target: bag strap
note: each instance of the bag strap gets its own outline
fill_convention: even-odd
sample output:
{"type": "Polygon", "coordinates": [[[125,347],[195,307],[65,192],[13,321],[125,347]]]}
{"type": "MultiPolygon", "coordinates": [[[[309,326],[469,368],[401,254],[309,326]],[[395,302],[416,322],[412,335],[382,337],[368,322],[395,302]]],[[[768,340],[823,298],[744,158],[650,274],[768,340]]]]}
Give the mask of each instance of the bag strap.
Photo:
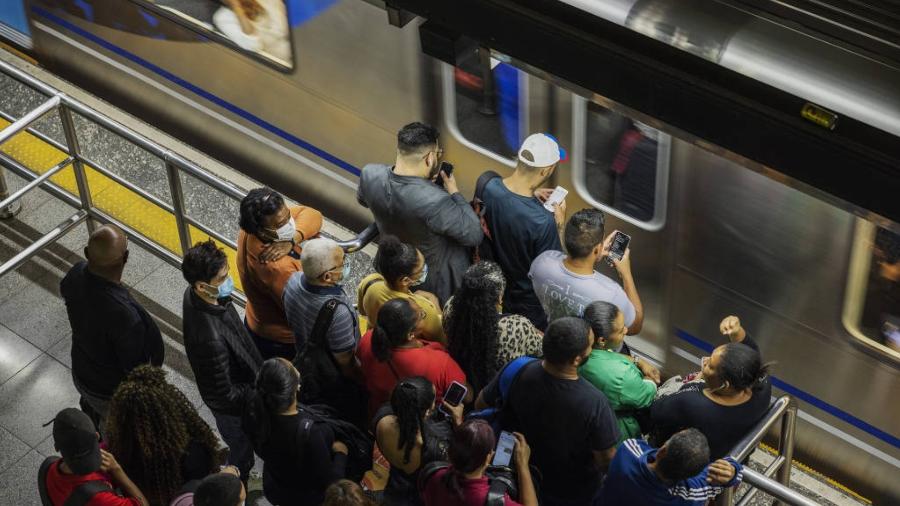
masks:
{"type": "Polygon", "coordinates": [[[505,498],[510,488],[509,483],[505,478],[497,477],[491,477],[489,480],[489,489],[485,501],[485,506],[504,506],[506,503],[505,498]]]}
{"type": "Polygon", "coordinates": [[[398,382],[402,379],[395,368],[393,364],[391,359],[388,359],[387,362],[388,365],[395,378],[398,382]]]}
{"type": "Polygon", "coordinates": [[[54,506],[49,497],[49,494],[47,488],[47,477],[50,467],[56,462],[60,460],[60,456],[48,456],[42,463],[39,469],[38,478],[38,486],[42,504],[44,506],[54,506]]]}
{"type": "Polygon", "coordinates": [[[337,298],[330,298],[321,307],[318,313],[313,327],[308,337],[307,342],[327,349],[327,345],[326,338],[327,332],[331,325],[338,305],[341,303],[337,298]]]}
{"type": "Polygon", "coordinates": [[[502,403],[506,399],[511,388],[520,371],[526,365],[537,360],[535,357],[523,356],[515,359],[506,366],[501,373],[499,380],[499,387],[500,399],[502,403]]]}
{"type": "Polygon", "coordinates": [[[488,182],[489,182],[495,178],[501,177],[499,173],[489,170],[481,174],[477,180],[474,194],[474,198],[476,201],[483,202],[482,198],[484,190],[488,182]]]}
{"type": "Polygon", "coordinates": [[[440,470],[449,468],[449,462],[443,461],[432,461],[422,466],[418,472],[417,487],[420,493],[423,492],[429,480],[440,470]]]}
{"type": "Polygon", "coordinates": [[[83,483],[74,489],[74,490],[64,503],[63,506],[86,506],[95,495],[103,492],[112,491],[110,485],[106,481],[98,480],[83,483]]]}
{"type": "Polygon", "coordinates": [[[360,305],[365,298],[368,291],[371,286],[378,282],[385,282],[384,278],[380,277],[375,277],[363,285],[359,298],[360,305]]]}

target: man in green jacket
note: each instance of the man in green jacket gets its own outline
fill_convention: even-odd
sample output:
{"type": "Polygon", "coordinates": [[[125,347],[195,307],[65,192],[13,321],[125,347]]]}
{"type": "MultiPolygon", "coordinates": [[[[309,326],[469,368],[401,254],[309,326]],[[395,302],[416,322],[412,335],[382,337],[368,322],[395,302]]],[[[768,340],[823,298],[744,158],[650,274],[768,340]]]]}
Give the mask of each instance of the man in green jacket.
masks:
{"type": "Polygon", "coordinates": [[[590,357],[579,369],[579,374],[605,394],[611,407],[615,411],[620,433],[620,442],[626,439],[641,437],[640,425],[633,413],[637,410],[648,407],[654,399],[659,378],[657,370],[650,364],[635,357],[620,353],[627,330],[624,323],[624,315],[614,304],[597,300],[586,307],[583,317],[592,327],[595,337],[595,342],[590,357]]]}

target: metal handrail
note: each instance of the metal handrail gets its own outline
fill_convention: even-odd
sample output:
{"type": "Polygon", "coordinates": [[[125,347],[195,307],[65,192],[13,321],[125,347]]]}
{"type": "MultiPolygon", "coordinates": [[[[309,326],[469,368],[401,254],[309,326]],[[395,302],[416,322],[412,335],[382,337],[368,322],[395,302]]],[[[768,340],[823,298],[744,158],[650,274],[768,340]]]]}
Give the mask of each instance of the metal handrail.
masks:
{"type": "MultiPolygon", "coordinates": [[[[181,260],[178,256],[138,231],[94,206],[85,172],[85,165],[92,167],[104,176],[131,190],[151,203],[174,215],[178,232],[180,249],[185,252],[191,245],[190,227],[194,227],[235,249],[237,243],[186,214],[180,175],[184,173],[235,200],[242,200],[248,192],[220,178],[178,154],[112,119],[6,62],[0,61],[0,71],[50,98],[0,131],[0,144],[24,130],[35,135],[68,155],[66,159],[40,175],[12,158],[0,152],[0,211],[12,204],[28,191],[39,186],[81,211],[7,262],[0,266],[0,276],[16,267],[86,218],[91,231],[97,222],[116,224],[138,243],[163,260],[178,267],[181,260]],[[81,151],[72,111],[164,161],[172,201],[171,205],[152,195],[85,156],[81,151]],[[55,109],[59,114],[65,138],[65,145],[38,132],[29,126],[55,109]],[[79,194],[77,198],[48,179],[70,164],[72,165],[79,194]],[[31,182],[8,197],[2,166],[31,182]]],[[[373,223],[352,239],[337,242],[348,253],[359,251],[378,236],[377,226],[373,223]]],[[[235,292],[234,299],[241,305],[247,301],[242,294],[235,292]]]]}
{"type": "MultiPolygon", "coordinates": [[[[731,451],[730,456],[740,462],[744,461],[759,445],[762,440],[777,423],[781,422],[777,451],[774,461],[761,474],[745,466],[744,473],[744,481],[752,487],[737,501],[737,506],[747,506],[760,489],[786,504],[803,506],[815,504],[789,488],[796,425],[797,405],[790,396],[785,395],[773,401],[765,415],[731,451]],[[777,473],[777,480],[771,477],[777,473]]],[[[735,489],[727,489],[715,500],[718,506],[733,506],[735,499],[735,489]]],[[[776,505],[782,503],[776,501],[776,505]]]]}

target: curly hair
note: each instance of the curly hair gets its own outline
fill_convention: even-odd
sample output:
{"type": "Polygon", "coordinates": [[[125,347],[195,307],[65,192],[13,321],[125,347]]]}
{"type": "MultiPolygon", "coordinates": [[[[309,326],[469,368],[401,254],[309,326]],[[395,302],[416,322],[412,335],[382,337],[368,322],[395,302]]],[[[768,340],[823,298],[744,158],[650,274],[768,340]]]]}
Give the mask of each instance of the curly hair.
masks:
{"type": "MultiPolygon", "coordinates": [[[[145,494],[151,505],[167,506],[187,480],[182,474],[182,462],[190,444],[200,444],[212,458],[218,453],[218,440],[210,428],[180,390],[166,381],[164,369],[148,365],[141,365],[130,372],[117,388],[110,402],[107,425],[107,440],[110,450],[136,484],[145,494]]],[[[210,458],[210,473],[216,467],[214,459],[210,458]]]]}
{"type": "Polygon", "coordinates": [[[282,196],[270,188],[263,187],[250,190],[240,203],[240,212],[239,225],[242,230],[249,234],[256,235],[263,227],[263,219],[277,213],[285,204],[282,196]]]}
{"type": "Polygon", "coordinates": [[[483,261],[469,267],[464,275],[461,286],[455,293],[447,315],[444,321],[445,332],[448,337],[450,354],[460,365],[476,391],[486,385],[492,378],[498,354],[499,330],[499,322],[500,316],[496,309],[496,305],[502,296],[505,288],[505,279],[499,266],[492,262],[483,261]]]}

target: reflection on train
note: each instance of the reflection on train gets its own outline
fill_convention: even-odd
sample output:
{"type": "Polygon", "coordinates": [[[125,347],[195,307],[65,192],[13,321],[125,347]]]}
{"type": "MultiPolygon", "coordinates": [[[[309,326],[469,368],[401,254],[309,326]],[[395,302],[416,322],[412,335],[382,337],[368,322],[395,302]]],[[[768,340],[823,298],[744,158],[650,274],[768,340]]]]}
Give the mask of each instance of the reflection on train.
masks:
{"type": "MultiPolygon", "coordinates": [[[[460,52],[455,67],[422,54],[418,21],[392,27],[384,10],[364,0],[287,1],[292,68],[240,49],[225,37],[199,37],[195,19],[216,27],[210,16],[188,12],[188,1],[105,0],[92,0],[90,13],[79,0],[31,0],[32,38],[41,63],[174,133],[229,164],[358,230],[372,222],[371,214],[356,204],[355,190],[362,165],[393,160],[398,127],[421,118],[441,127],[441,145],[465,195],[470,196],[477,176],[489,168],[507,175],[515,164],[514,151],[529,132],[554,132],[571,154],[550,183],[569,188],[569,212],[592,206],[607,212],[607,228],[622,230],[632,236],[632,263],[647,317],[634,346],[662,363],[670,373],[690,371],[720,336],[713,323],[723,314],[741,314],[767,358],[777,362],[774,386],[801,401],[797,458],[883,504],[900,503],[900,419],[891,407],[900,388],[900,352],[896,350],[898,274],[896,240],[900,225],[855,214],[777,172],[779,167],[763,169],[723,150],[542,71],[537,62],[523,62],[473,46],[460,52]]],[[[864,96],[862,91],[896,79],[897,71],[876,61],[846,54],[829,60],[833,45],[718,2],[693,2],[702,15],[678,33],[684,41],[701,40],[732,67],[783,68],[782,51],[804,51],[805,65],[790,69],[793,94],[816,94],[826,77],[853,75],[854,81],[827,80],[837,96],[886,116],[896,109],[896,94],[864,96]],[[753,44],[762,32],[775,49],[760,52],[753,44]],[[706,30],[704,23],[727,18],[727,26],[706,30]]],[[[693,16],[675,0],[604,3],[618,19],[665,23],[653,15],[693,16]]]]}

